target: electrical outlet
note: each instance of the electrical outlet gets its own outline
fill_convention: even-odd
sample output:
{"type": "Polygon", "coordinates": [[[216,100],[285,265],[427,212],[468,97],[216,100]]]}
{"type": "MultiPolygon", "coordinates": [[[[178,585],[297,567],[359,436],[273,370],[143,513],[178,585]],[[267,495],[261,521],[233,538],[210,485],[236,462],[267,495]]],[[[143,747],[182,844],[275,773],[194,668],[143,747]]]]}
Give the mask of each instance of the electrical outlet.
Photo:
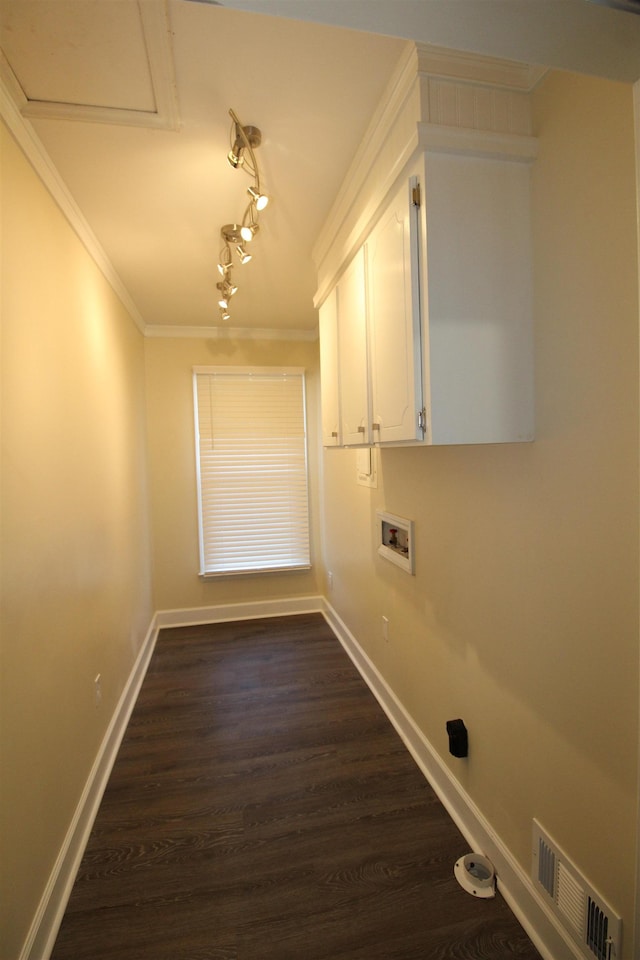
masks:
{"type": "Polygon", "coordinates": [[[100,706],[102,698],[102,693],[101,674],[97,674],[94,680],[94,684],[95,704],[96,707],[100,706]]]}
{"type": "Polygon", "coordinates": [[[328,571],[327,575],[327,579],[328,589],[330,593],[333,589],[333,573],[330,571],[328,571]]]}
{"type": "Polygon", "coordinates": [[[387,642],[389,641],[389,620],[386,616],[382,616],[382,636],[384,641],[387,642]]]}

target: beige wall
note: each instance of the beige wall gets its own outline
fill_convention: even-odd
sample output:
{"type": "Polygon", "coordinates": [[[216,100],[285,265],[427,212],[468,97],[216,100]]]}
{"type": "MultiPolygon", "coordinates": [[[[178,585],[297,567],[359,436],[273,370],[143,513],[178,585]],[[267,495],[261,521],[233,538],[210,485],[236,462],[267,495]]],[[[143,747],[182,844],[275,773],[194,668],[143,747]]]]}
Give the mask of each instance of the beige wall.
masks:
{"type": "Polygon", "coordinates": [[[318,591],[317,572],[319,533],[318,501],[318,344],[302,342],[207,339],[151,339],[146,340],[148,427],[154,550],[154,604],[157,611],[315,595],[318,591]],[[301,366],[306,370],[312,550],[313,567],[310,571],[204,580],[198,576],[199,563],[192,372],[193,365],[301,366]]]}
{"type": "Polygon", "coordinates": [[[326,562],[335,579],[329,600],[525,871],[529,873],[532,818],[536,817],[626,921],[628,958],[634,909],[638,703],[638,305],[632,88],[570,75],[551,74],[535,94],[536,133],[541,142],[533,180],[537,434],[534,444],[385,450],[380,453],[378,489],[357,486],[353,451],[327,450],[324,454],[326,562]],[[415,521],[416,574],[413,578],[376,555],[375,508],[381,507],[415,521]],[[468,761],[449,756],[445,722],[458,716],[465,720],[471,741],[468,761]],[[389,618],[389,643],[382,640],[381,616],[389,618]]]}
{"type": "Polygon", "coordinates": [[[73,815],[100,744],[152,617],[145,459],[143,338],[11,137],[2,129],[2,450],[1,791],[0,924],[3,960],[17,958],[73,815]],[[103,704],[95,706],[94,677],[102,676],[103,704]]]}

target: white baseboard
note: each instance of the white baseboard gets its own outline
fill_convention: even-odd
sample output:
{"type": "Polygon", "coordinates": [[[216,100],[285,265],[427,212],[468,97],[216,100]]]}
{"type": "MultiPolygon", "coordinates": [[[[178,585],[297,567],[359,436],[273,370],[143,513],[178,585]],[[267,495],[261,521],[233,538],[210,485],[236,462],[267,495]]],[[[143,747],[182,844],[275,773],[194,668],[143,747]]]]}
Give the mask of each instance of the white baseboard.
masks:
{"type": "Polygon", "coordinates": [[[324,601],[322,596],[310,596],[218,605],[206,607],[159,611],[156,615],[156,623],[158,628],[196,625],[201,624],[272,617],[324,611],[324,601]]]}
{"type": "Polygon", "coordinates": [[[449,770],[440,757],[385,681],[373,663],[332,607],[325,601],[323,611],[325,618],[398,733],[420,769],[473,851],[486,855],[496,868],[497,888],[541,955],[546,960],[581,960],[581,954],[544,902],[540,900],[529,877],[449,770]]]}
{"type": "Polygon", "coordinates": [[[85,848],[105,789],[132,711],[134,706],[154,648],[158,632],[154,617],[147,633],[98,752],[67,833],[20,954],[19,960],[46,960],[50,957],[85,848]]]}

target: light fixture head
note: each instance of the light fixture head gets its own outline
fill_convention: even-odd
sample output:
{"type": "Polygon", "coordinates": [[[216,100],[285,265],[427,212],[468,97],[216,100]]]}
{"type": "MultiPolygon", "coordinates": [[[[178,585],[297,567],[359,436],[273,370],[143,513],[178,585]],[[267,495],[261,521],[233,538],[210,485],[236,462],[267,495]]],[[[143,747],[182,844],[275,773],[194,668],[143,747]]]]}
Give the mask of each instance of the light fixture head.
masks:
{"type": "Polygon", "coordinates": [[[251,202],[245,213],[240,230],[240,236],[243,243],[251,242],[259,230],[259,226],[257,220],[254,216],[254,207],[253,202],[251,202]]]}
{"type": "Polygon", "coordinates": [[[230,247],[228,243],[226,243],[220,253],[220,258],[217,267],[220,274],[224,279],[232,267],[232,255],[230,247]]]}
{"type": "Polygon", "coordinates": [[[217,288],[221,293],[221,299],[226,301],[236,293],[239,288],[231,282],[230,277],[226,276],[225,279],[217,284],[217,288]]]}
{"type": "Polygon", "coordinates": [[[236,293],[238,288],[231,283],[227,277],[216,285],[218,290],[220,291],[220,298],[218,302],[219,307],[223,310],[227,310],[229,299],[236,293]]]}
{"type": "Polygon", "coordinates": [[[269,198],[268,195],[261,193],[260,190],[250,186],[247,191],[252,200],[255,205],[257,211],[261,211],[265,209],[269,202],[269,198]]]}
{"type": "Polygon", "coordinates": [[[251,242],[258,231],[258,224],[254,201],[251,200],[245,212],[240,230],[241,240],[246,243],[251,242]]]}
{"type": "Polygon", "coordinates": [[[252,255],[246,252],[242,244],[238,244],[236,248],[237,253],[240,259],[240,263],[243,265],[247,263],[252,259],[252,255]]]}

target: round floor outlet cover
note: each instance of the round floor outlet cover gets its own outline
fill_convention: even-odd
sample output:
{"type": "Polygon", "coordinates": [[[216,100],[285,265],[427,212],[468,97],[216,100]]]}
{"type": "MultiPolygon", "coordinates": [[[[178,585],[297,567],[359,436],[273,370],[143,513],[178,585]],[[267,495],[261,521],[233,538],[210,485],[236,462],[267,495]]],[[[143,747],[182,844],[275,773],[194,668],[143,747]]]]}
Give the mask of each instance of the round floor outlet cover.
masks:
{"type": "Polygon", "coordinates": [[[479,854],[471,853],[462,857],[455,863],[454,874],[463,889],[474,896],[482,898],[491,898],[495,896],[495,871],[493,866],[487,858],[479,854]]]}

